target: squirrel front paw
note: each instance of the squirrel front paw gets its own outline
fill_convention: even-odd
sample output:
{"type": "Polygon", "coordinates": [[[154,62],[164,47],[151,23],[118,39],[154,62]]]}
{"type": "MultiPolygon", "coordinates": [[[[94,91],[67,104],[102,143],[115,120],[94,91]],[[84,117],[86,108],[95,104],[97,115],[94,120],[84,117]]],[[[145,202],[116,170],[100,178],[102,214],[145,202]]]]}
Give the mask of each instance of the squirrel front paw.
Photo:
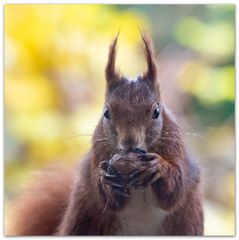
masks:
{"type": "Polygon", "coordinates": [[[106,187],[110,187],[110,188],[113,192],[117,194],[125,197],[129,197],[129,191],[128,187],[125,182],[123,177],[114,167],[111,161],[104,161],[100,163],[100,170],[101,168],[100,177],[100,181],[102,185],[106,185],[106,187]]]}
{"type": "Polygon", "coordinates": [[[99,185],[99,190],[102,197],[104,206],[103,207],[104,209],[113,210],[113,211],[122,209],[126,204],[129,198],[129,187],[125,182],[121,174],[118,173],[118,172],[110,162],[111,161],[103,161],[102,163],[101,161],[99,168],[100,168],[99,185]]]}
{"type": "Polygon", "coordinates": [[[160,169],[160,164],[159,160],[160,156],[156,154],[152,153],[145,153],[147,154],[142,154],[137,156],[137,162],[139,166],[135,172],[133,172],[129,177],[129,181],[130,179],[129,185],[134,187],[136,188],[140,188],[144,189],[145,188],[156,181],[161,177],[159,169],[160,169]]]}
{"type": "Polygon", "coordinates": [[[105,201],[114,208],[119,208],[123,206],[129,198],[130,192],[130,188],[139,188],[143,189],[156,181],[160,178],[160,156],[156,154],[152,153],[139,153],[129,152],[131,153],[120,154],[116,154],[108,161],[104,161],[100,163],[100,189],[105,201]]]}

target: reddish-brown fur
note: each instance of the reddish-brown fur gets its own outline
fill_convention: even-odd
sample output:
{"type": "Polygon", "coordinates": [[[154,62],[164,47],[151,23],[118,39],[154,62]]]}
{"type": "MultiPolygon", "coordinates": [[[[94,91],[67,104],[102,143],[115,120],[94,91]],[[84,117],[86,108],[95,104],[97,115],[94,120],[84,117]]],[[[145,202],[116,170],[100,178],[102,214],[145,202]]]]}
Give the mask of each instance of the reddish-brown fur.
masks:
{"type": "MultiPolygon", "coordinates": [[[[153,53],[152,43],[148,37],[141,35],[145,46],[145,54],[148,64],[146,73],[134,82],[130,82],[115,71],[115,62],[117,38],[115,38],[110,48],[106,72],[107,87],[106,92],[105,107],[110,113],[110,119],[101,118],[96,128],[93,138],[92,149],[82,162],[75,178],[64,175],[50,179],[50,183],[45,181],[34,186],[33,194],[18,202],[22,206],[14,219],[14,231],[16,235],[104,235],[125,234],[124,229],[120,229],[120,211],[127,211],[127,205],[133,193],[132,188],[143,187],[147,189],[152,189],[154,197],[157,202],[157,208],[165,212],[165,217],[155,231],[150,235],[203,235],[203,227],[202,196],[200,186],[200,172],[196,162],[190,159],[183,142],[181,132],[174,119],[165,107],[162,101],[157,78],[157,68],[153,53]],[[108,163],[120,174],[126,174],[126,178],[113,183],[114,177],[108,167],[108,163]],[[146,150],[146,154],[137,154],[130,151],[137,148],[146,150]],[[156,108],[160,108],[160,116],[156,119],[151,118],[156,108]],[[119,161],[111,161],[116,156],[121,156],[119,161]],[[113,187],[115,183],[120,184],[118,188],[113,187]],[[135,174],[140,168],[140,173],[135,174]],[[113,176],[113,180],[108,178],[113,176]]],[[[145,218],[138,212],[137,218],[145,218]]],[[[137,235],[137,229],[130,234],[137,235]]],[[[151,219],[147,224],[152,224],[151,219]]],[[[152,221],[156,220],[152,216],[152,221]]]]}
{"type": "Polygon", "coordinates": [[[12,202],[12,210],[9,217],[9,226],[6,235],[19,235],[23,236],[32,235],[54,235],[56,227],[60,222],[63,214],[67,206],[70,193],[74,182],[75,170],[72,168],[61,165],[55,165],[35,175],[35,179],[33,184],[23,191],[23,194],[21,195],[12,202]]]}

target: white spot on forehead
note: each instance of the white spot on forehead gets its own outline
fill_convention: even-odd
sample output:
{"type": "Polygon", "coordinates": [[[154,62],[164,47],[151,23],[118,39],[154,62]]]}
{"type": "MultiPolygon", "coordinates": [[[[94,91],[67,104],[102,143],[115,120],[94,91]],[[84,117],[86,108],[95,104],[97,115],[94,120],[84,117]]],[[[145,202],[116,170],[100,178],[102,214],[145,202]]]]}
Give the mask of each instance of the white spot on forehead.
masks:
{"type": "Polygon", "coordinates": [[[130,78],[129,80],[133,82],[139,81],[138,80],[138,78],[130,78]]]}
{"type": "Polygon", "coordinates": [[[127,81],[133,82],[137,82],[139,80],[140,76],[138,76],[134,78],[128,77],[125,78],[129,80],[127,81]]]}

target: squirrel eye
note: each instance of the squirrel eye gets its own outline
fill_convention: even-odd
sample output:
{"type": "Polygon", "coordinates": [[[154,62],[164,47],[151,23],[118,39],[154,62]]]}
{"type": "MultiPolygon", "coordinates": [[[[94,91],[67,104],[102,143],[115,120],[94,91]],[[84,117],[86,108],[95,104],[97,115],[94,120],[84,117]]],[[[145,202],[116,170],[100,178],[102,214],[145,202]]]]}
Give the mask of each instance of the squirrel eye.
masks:
{"type": "Polygon", "coordinates": [[[160,110],[158,105],[154,110],[153,117],[153,119],[157,119],[159,117],[160,113],[160,110]]]}
{"type": "Polygon", "coordinates": [[[108,109],[105,109],[104,113],[104,117],[107,119],[110,119],[110,114],[108,109]]]}

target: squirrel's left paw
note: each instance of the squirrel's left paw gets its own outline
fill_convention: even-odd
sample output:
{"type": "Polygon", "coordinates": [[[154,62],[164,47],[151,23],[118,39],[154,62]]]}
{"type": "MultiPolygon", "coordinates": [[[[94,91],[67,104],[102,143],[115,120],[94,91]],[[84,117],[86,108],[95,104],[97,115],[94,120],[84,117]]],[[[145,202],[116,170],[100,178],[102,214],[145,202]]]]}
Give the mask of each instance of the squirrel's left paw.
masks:
{"type": "Polygon", "coordinates": [[[119,195],[121,195],[125,197],[129,197],[129,191],[127,187],[124,183],[122,178],[119,174],[111,165],[108,161],[105,161],[100,163],[100,170],[101,168],[100,177],[100,181],[102,185],[106,185],[110,187],[112,191],[119,195]]]}
{"type": "Polygon", "coordinates": [[[142,154],[137,157],[140,162],[141,167],[140,165],[139,169],[130,175],[130,186],[134,186],[136,188],[140,188],[144,189],[145,188],[150,184],[154,183],[156,181],[161,177],[159,169],[160,169],[160,161],[159,161],[161,157],[159,155],[152,153],[148,153],[146,154],[142,154]]]}

